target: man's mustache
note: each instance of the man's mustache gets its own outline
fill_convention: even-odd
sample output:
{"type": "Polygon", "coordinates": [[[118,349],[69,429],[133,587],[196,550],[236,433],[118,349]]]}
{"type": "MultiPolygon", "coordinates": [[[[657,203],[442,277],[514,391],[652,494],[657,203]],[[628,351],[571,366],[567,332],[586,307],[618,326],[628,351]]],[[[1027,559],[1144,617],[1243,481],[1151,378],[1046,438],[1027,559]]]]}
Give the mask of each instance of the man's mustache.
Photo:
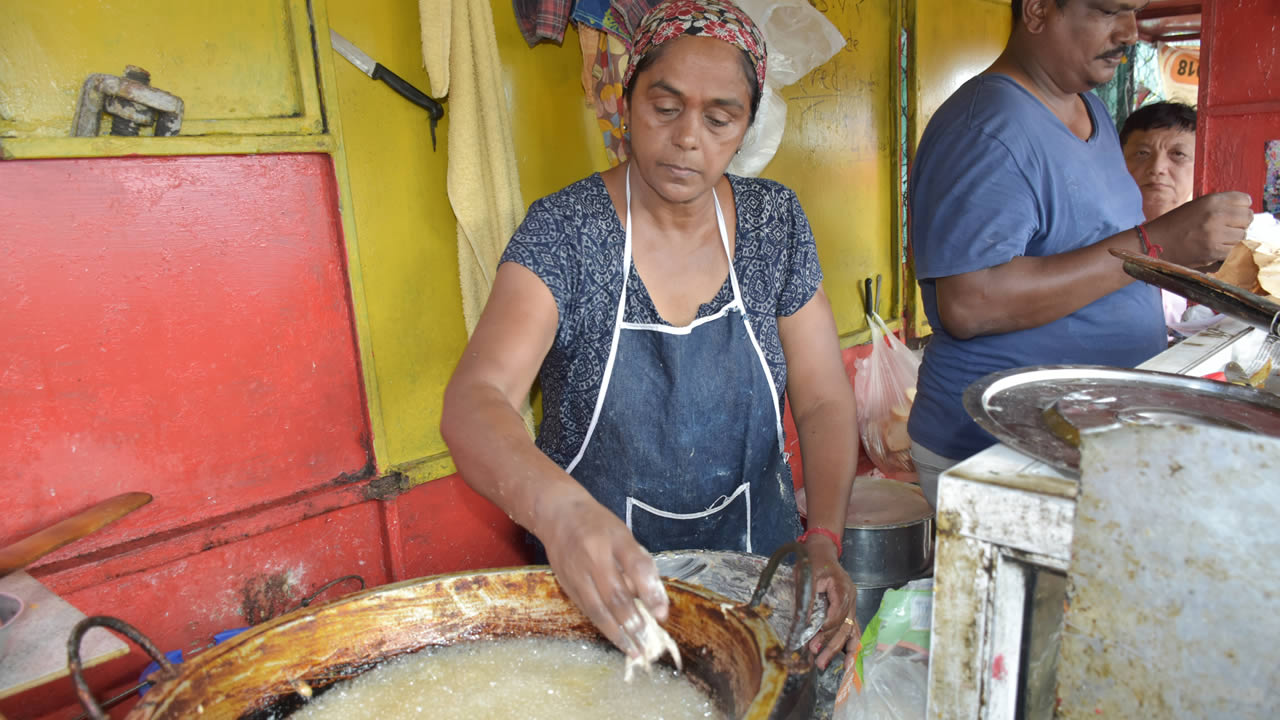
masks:
{"type": "Polygon", "coordinates": [[[1120,46],[1112,50],[1098,56],[1094,59],[1110,59],[1122,57],[1127,49],[1127,46],[1120,46]]]}

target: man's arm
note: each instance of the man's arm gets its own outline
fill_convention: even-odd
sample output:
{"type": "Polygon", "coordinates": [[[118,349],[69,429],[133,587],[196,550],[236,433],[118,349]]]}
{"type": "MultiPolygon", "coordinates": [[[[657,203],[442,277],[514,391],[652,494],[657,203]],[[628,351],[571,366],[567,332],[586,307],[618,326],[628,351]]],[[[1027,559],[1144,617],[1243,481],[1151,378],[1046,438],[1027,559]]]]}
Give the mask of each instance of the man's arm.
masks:
{"type": "MultiPolygon", "coordinates": [[[[1137,231],[1129,229],[1106,238],[1093,245],[1057,255],[1041,257],[1020,256],[994,267],[936,279],[938,312],[944,328],[952,336],[962,339],[1039,327],[1070,314],[1133,281],[1122,269],[1122,263],[1108,253],[1112,247],[1142,251],[1137,231]]],[[[1220,260],[1242,239],[1252,217],[1248,194],[1229,192],[1203,196],[1145,224],[1150,242],[1164,248],[1163,259],[1195,268],[1220,260]]]]}

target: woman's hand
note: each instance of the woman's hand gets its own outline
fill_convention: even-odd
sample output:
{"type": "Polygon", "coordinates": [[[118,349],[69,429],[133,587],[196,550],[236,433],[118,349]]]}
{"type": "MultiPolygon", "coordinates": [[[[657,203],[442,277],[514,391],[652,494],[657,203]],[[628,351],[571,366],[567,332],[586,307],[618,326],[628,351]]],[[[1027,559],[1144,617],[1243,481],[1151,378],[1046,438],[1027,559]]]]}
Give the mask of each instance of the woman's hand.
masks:
{"type": "Polygon", "coordinates": [[[826,618],[821,629],[809,643],[809,651],[816,655],[816,663],[819,669],[825,669],[835,654],[842,649],[849,653],[856,651],[862,630],[856,625],[856,588],[848,574],[839,563],[833,542],[824,537],[816,537],[805,543],[810,556],[814,574],[816,591],[825,594],[827,601],[826,618]]]}
{"type": "Polygon", "coordinates": [[[666,620],[668,610],[668,598],[652,556],[635,541],[630,531],[620,519],[583,491],[561,499],[549,498],[535,533],[546,547],[549,560],[558,581],[573,602],[611,642],[630,657],[638,657],[642,621],[635,604],[638,597],[656,620],[666,620]]]}

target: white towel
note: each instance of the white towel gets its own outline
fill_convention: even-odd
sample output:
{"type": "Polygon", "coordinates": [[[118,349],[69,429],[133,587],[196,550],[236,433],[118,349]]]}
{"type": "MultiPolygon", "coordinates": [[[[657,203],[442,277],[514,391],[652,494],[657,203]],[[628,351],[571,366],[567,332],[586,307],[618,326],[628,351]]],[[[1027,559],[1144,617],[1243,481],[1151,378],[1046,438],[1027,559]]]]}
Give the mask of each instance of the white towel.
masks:
{"type": "Polygon", "coordinates": [[[509,111],[503,87],[491,6],[488,0],[419,0],[424,60],[434,96],[447,98],[448,128],[447,148],[448,152],[447,191],[457,221],[460,277],[465,325],[469,334],[473,331],[489,294],[500,255],[523,215],[509,111]]]}

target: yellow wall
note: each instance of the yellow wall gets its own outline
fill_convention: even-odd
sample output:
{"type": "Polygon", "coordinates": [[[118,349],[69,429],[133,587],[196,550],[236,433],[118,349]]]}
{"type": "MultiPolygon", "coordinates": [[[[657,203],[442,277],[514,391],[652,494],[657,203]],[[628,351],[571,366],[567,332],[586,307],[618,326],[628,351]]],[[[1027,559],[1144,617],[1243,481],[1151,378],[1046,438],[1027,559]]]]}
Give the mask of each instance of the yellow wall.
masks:
{"type": "Polygon", "coordinates": [[[913,63],[910,74],[910,86],[913,96],[912,152],[928,120],[939,105],[966,81],[987,68],[1003,50],[1011,28],[1010,0],[915,0],[912,4],[913,63]]]}
{"type": "MultiPolygon", "coordinates": [[[[912,158],[919,139],[933,113],[962,84],[988,67],[1003,50],[1012,25],[1009,0],[914,0],[909,7],[908,23],[911,28],[911,61],[908,84],[910,113],[909,148],[912,158]]],[[[913,314],[915,333],[920,336],[930,332],[923,313],[918,286],[910,273],[914,306],[921,309],[913,314]]]]}
{"type": "MultiPolygon", "coordinates": [[[[456,224],[446,193],[450,107],[438,128],[439,149],[432,153],[426,113],[340,59],[334,61],[340,134],[338,160],[345,163],[355,227],[352,264],[362,277],[353,280],[362,344],[371,417],[380,469],[400,468],[415,482],[445,475],[453,469],[438,431],[443,389],[466,342],[458,280],[456,224]]],[[[506,94],[510,98],[518,168],[525,205],[604,166],[604,148],[591,130],[595,124],[585,105],[579,83],[581,55],[572,29],[561,47],[544,43],[530,50],[518,31],[509,1],[493,0],[492,7],[506,94]]],[[[334,29],[419,88],[427,90],[430,84],[422,65],[417,4],[385,0],[327,0],[329,21],[334,29]]]]}
{"type": "Polygon", "coordinates": [[[847,37],[847,45],[830,60],[782,92],[788,103],[787,129],[777,155],[762,174],[794,188],[813,228],[825,276],[824,286],[833,306],[844,346],[866,341],[866,324],[858,289],[862,277],[884,275],[881,314],[890,321],[898,315],[897,290],[898,265],[894,224],[897,199],[893,181],[895,137],[892,94],[894,80],[897,27],[896,2],[852,3],[821,0],[813,4],[847,37]]]}

